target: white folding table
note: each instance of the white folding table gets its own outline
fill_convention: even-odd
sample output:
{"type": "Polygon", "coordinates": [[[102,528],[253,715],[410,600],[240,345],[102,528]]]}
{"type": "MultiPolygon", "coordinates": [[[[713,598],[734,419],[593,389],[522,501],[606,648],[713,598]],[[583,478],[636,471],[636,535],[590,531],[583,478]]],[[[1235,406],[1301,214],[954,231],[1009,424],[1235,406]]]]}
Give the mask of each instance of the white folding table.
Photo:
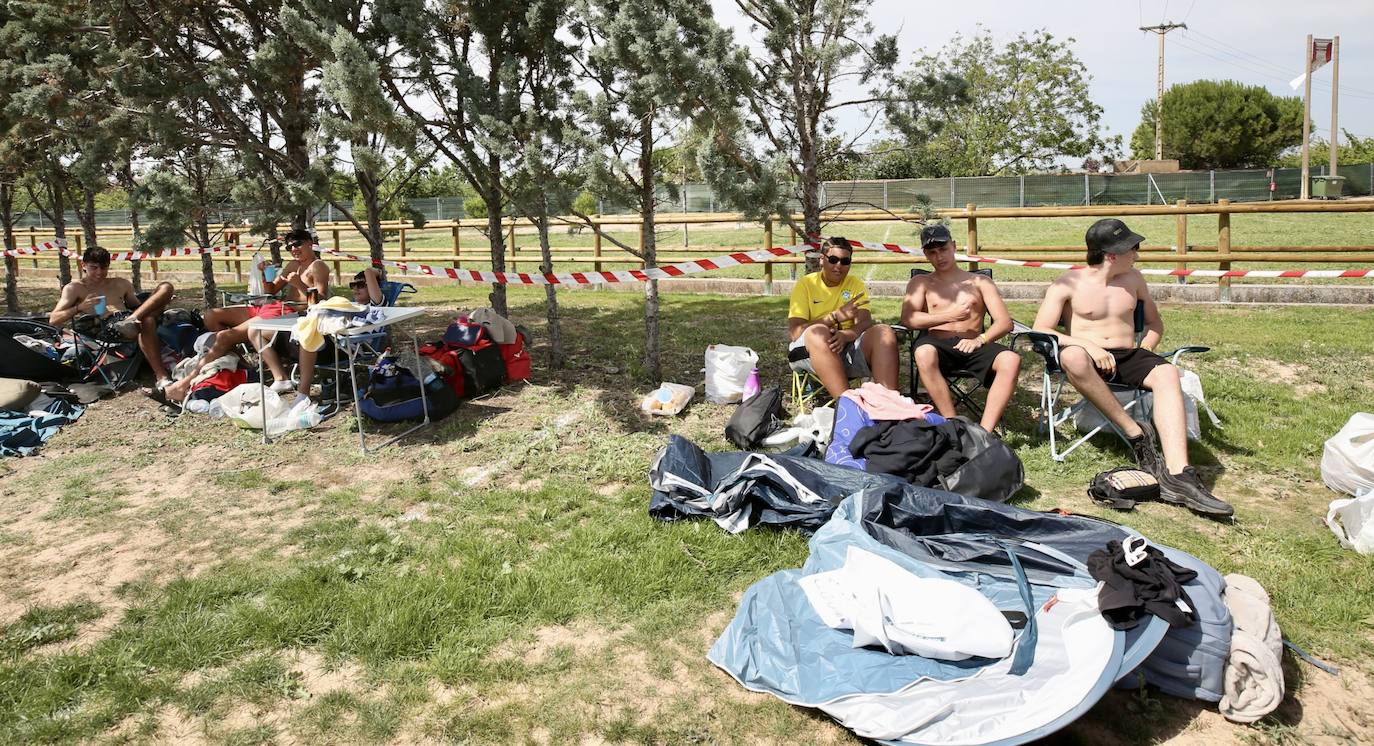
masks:
{"type": "MultiPolygon", "coordinates": [[[[359,408],[360,394],[356,373],[356,357],[359,345],[348,343],[348,338],[380,331],[395,324],[418,317],[427,310],[422,307],[384,307],[376,310],[381,312],[382,317],[374,322],[364,325],[346,327],[330,335],[335,338],[336,350],[341,348],[347,353],[352,391],[359,431],[360,449],[365,454],[381,449],[430,424],[424,381],[424,371],[412,371],[421,383],[421,397],[424,416],[421,422],[378,445],[367,446],[363,422],[365,418],[359,408]]],[[[247,327],[249,331],[270,332],[274,341],[277,333],[292,333],[299,316],[266,319],[252,319],[247,327]]],[[[266,385],[262,357],[259,353],[258,360],[259,383],[265,394],[266,385]]],[[[270,443],[271,439],[264,418],[263,429],[263,443],[270,443]]],[[[418,340],[412,330],[410,337],[418,358],[418,340]]],[[[338,384],[337,364],[334,371],[336,391],[338,384]]]]}

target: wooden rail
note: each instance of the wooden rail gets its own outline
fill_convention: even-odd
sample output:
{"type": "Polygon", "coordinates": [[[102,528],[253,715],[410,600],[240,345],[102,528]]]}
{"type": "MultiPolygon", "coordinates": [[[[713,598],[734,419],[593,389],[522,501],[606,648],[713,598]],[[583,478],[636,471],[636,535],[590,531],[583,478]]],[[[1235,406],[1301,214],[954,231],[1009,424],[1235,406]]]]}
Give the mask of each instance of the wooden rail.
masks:
{"type": "MultiPolygon", "coordinates": [[[[966,222],[968,236],[959,249],[966,254],[1011,259],[1082,263],[1083,246],[1018,246],[981,243],[980,235],[988,220],[1039,218],[1129,216],[1175,216],[1174,245],[1143,245],[1139,261],[1178,267],[1208,265],[1228,270],[1235,263],[1298,263],[1374,265],[1374,246],[1236,246],[1231,243],[1232,215],[1323,213],[1374,213],[1374,202],[1287,201],[1283,202],[1194,204],[1181,200],[1172,205],[1079,206],[1020,208],[979,208],[970,202],[965,208],[936,210],[943,219],[966,222]],[[1215,244],[1189,244],[1188,216],[1217,215],[1218,224],[1215,244]]],[[[405,221],[382,221],[390,258],[422,264],[485,269],[491,267],[485,219],[432,220],[422,228],[405,221]]],[[[602,239],[603,230],[636,247],[643,239],[633,234],[642,222],[634,215],[593,215],[595,231],[574,218],[559,218],[552,227],[560,238],[569,227],[586,235],[590,246],[555,247],[552,258],[556,271],[640,268],[642,260],[602,239]]],[[[655,223],[662,228],[684,227],[684,241],[690,235],[685,226],[730,224],[757,229],[764,246],[774,243],[773,223],[758,223],[734,213],[667,213],[655,215],[655,223]]],[[[521,217],[501,221],[508,270],[536,270],[541,260],[538,249],[519,245],[523,237],[536,244],[534,223],[521,217]]],[[[367,255],[367,243],[349,222],[320,222],[314,226],[324,247],[361,256],[367,255]]],[[[825,215],[825,221],[844,224],[918,222],[918,214],[857,210],[825,215]]],[[[759,248],[758,246],[660,247],[658,263],[665,264],[759,248]]],[[[251,253],[239,251],[213,255],[220,276],[242,284],[251,253]]],[[[111,252],[128,250],[134,236],[130,227],[98,228],[97,237],[111,252]]],[[[860,252],[853,261],[866,265],[910,264],[925,261],[921,256],[860,252]]],[[[154,281],[167,269],[199,269],[200,257],[171,257],[146,263],[154,281]]],[[[26,227],[15,235],[20,247],[51,239],[52,233],[26,227]]],[[[771,287],[774,264],[794,267],[805,260],[798,254],[763,264],[766,286],[771,287]]],[[[27,257],[23,265],[35,268],[57,261],[55,253],[27,257]]],[[[338,282],[342,283],[344,266],[357,264],[327,256],[338,282]]],[[[82,250],[81,234],[69,235],[73,250],[82,250]]],[[[243,228],[229,225],[217,227],[225,234],[234,235],[243,228]]],[[[1229,280],[1220,281],[1223,298],[1229,293],[1229,280]]],[[[789,230],[789,244],[797,243],[796,232],[789,230]]]]}

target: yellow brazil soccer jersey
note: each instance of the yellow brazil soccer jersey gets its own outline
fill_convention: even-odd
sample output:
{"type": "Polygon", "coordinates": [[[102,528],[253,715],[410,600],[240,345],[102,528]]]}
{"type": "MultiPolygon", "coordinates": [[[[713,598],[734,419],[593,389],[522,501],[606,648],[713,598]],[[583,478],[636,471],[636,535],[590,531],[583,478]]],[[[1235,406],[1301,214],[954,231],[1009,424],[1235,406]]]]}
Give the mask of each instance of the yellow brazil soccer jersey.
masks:
{"type": "MultiPolygon", "coordinates": [[[[788,318],[799,318],[809,321],[816,321],[846,304],[858,300],[857,307],[867,308],[869,300],[864,282],[849,274],[838,287],[827,286],[824,282],[822,272],[815,272],[805,276],[796,283],[791,293],[788,318]]],[[[852,320],[841,323],[842,328],[849,328],[853,326],[852,320]]]]}

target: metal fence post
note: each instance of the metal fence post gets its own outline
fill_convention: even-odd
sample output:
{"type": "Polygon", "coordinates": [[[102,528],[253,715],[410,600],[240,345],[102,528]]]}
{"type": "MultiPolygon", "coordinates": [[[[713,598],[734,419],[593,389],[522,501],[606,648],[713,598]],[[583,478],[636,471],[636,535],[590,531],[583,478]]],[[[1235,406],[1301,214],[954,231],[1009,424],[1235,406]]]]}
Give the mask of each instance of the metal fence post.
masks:
{"type": "Polygon", "coordinates": [[[949,179],[949,198],[950,202],[949,205],[950,209],[955,209],[955,177],[951,176],[949,179]]]}
{"type": "Polygon", "coordinates": [[[439,220],[443,220],[442,209],[442,205],[441,201],[439,197],[434,197],[435,207],[435,213],[436,217],[435,219],[439,220]]]}
{"type": "Polygon", "coordinates": [[[1085,172],[1083,176],[1084,190],[1084,204],[1090,207],[1091,203],[1089,175],[1085,172]]]}
{"type": "Polygon", "coordinates": [[[1215,170],[1209,170],[1209,203],[1216,203],[1215,174],[1215,170]]]}
{"type": "Polygon", "coordinates": [[[886,179],[883,182],[883,205],[884,209],[889,209],[889,196],[888,191],[889,183],[886,179]]]}
{"type": "Polygon", "coordinates": [[[1018,207],[1025,208],[1025,175],[1019,175],[1019,196],[1018,207]]]}

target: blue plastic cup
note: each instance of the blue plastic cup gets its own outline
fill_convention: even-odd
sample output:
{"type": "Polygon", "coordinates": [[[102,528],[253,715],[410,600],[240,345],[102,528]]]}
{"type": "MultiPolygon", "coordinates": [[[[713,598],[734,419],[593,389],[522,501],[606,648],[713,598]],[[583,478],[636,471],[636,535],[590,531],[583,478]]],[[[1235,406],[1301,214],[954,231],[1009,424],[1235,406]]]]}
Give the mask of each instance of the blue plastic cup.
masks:
{"type": "Polygon", "coordinates": [[[98,300],[93,309],[96,316],[104,316],[107,309],[106,296],[102,295],[103,296],[98,296],[98,300]]]}
{"type": "Polygon", "coordinates": [[[264,277],[267,282],[274,282],[280,269],[275,265],[270,264],[264,268],[264,277]]]}

